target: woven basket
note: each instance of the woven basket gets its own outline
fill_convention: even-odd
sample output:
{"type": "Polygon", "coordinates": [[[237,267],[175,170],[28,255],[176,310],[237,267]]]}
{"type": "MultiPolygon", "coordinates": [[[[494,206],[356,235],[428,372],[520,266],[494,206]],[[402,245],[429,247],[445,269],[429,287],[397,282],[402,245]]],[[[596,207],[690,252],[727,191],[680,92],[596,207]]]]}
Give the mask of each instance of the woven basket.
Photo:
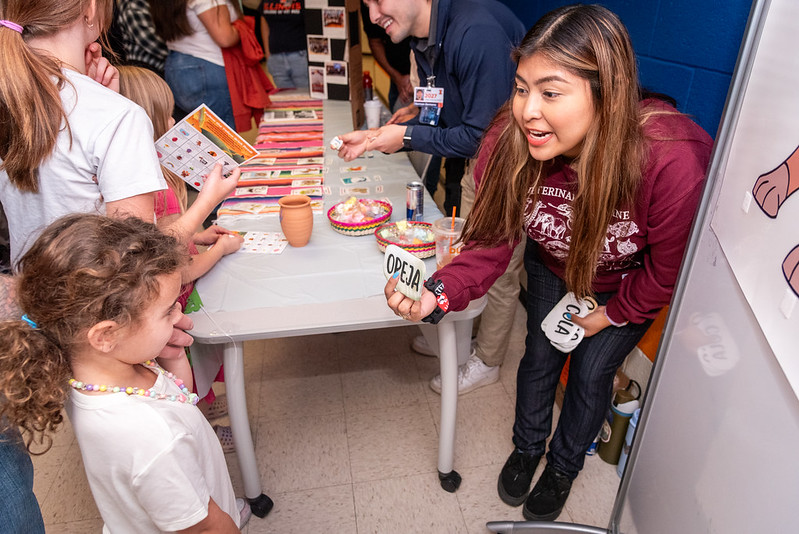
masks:
{"type": "MultiPolygon", "coordinates": [[[[375,237],[379,248],[381,252],[385,252],[387,246],[393,244],[409,252],[418,258],[422,259],[435,256],[435,242],[431,241],[417,244],[411,244],[396,242],[386,238],[380,235],[383,229],[396,224],[397,223],[387,223],[378,227],[374,232],[375,237]]],[[[408,225],[424,227],[428,229],[432,229],[431,223],[417,221],[407,223],[408,225]]]]}
{"type": "MultiPolygon", "coordinates": [[[[383,214],[376,218],[371,220],[358,223],[350,223],[337,220],[333,218],[333,214],[341,203],[335,205],[328,210],[327,216],[333,229],[337,232],[345,235],[356,236],[360,236],[373,234],[376,228],[391,218],[392,208],[390,203],[378,200],[371,200],[369,201],[380,206],[383,210],[383,214]]],[[[360,203],[366,199],[359,199],[360,203]]]]}

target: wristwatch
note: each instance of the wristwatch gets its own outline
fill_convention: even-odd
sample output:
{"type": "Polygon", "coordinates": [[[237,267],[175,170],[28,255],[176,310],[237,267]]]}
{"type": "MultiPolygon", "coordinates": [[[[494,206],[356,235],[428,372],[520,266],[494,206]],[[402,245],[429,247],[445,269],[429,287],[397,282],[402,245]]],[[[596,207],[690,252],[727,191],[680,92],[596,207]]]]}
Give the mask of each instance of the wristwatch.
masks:
{"type": "Polygon", "coordinates": [[[412,150],[411,141],[412,137],[412,132],[413,126],[408,125],[406,128],[405,132],[403,136],[403,148],[408,150],[412,150]]]}
{"type": "Polygon", "coordinates": [[[433,293],[436,298],[436,308],[426,317],[422,318],[422,322],[437,324],[444,316],[448,312],[449,304],[448,298],[444,290],[444,283],[440,280],[427,279],[424,284],[424,287],[433,293]]]}

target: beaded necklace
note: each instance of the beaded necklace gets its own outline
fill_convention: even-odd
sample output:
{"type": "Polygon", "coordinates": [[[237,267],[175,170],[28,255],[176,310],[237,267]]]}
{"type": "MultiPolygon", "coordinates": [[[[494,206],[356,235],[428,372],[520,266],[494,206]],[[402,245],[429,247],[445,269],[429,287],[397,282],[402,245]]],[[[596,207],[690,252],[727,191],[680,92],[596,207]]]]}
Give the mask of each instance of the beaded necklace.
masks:
{"type": "Polygon", "coordinates": [[[195,405],[199,402],[199,398],[197,394],[190,392],[181,379],[176,377],[173,373],[167,371],[162,368],[154,361],[150,360],[143,362],[144,367],[155,370],[174,382],[177,387],[181,390],[182,394],[178,395],[169,395],[162,393],[156,393],[152,388],[148,389],[132,387],[128,387],[112,386],[100,384],[86,384],[73,378],[68,379],[69,385],[76,390],[105,392],[114,393],[122,393],[161,400],[175,401],[195,405]]]}

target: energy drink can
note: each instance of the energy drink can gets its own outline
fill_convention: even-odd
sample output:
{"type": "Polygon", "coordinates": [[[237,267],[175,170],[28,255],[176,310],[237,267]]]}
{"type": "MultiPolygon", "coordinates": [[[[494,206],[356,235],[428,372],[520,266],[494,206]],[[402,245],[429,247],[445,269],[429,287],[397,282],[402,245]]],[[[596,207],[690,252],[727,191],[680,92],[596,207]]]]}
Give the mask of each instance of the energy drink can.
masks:
{"type": "Polygon", "coordinates": [[[424,185],[420,182],[414,181],[408,183],[406,186],[406,220],[411,221],[420,221],[423,219],[424,203],[424,185]]]}

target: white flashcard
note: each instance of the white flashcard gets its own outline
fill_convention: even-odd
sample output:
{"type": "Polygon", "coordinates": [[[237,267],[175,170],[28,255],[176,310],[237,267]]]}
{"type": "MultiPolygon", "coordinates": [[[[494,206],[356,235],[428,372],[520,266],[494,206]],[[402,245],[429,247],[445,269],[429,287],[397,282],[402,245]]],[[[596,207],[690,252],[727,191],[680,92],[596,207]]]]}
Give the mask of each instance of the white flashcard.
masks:
{"type": "Polygon", "coordinates": [[[341,173],[345,173],[356,172],[358,173],[366,171],[366,167],[361,165],[357,166],[341,167],[340,170],[341,173]]]}
{"type": "Polygon", "coordinates": [[[268,191],[268,186],[251,186],[249,187],[240,187],[235,189],[233,195],[236,196],[247,196],[266,195],[268,191]]]}
{"type": "Polygon", "coordinates": [[[369,177],[364,175],[359,175],[361,176],[356,176],[342,177],[341,180],[343,184],[347,185],[351,185],[359,183],[365,183],[370,181],[369,177]]]}
{"type": "Polygon", "coordinates": [[[298,166],[321,165],[325,164],[324,163],[324,158],[320,157],[309,157],[307,158],[300,158],[296,161],[298,166]]]}
{"type": "Polygon", "coordinates": [[[555,347],[564,352],[570,352],[581,341],[584,335],[584,329],[578,326],[566,317],[567,314],[583,317],[595,309],[598,303],[592,298],[588,297],[581,300],[576,298],[573,293],[569,292],[553,308],[541,323],[542,330],[555,347]]]}
{"type": "Polygon", "coordinates": [[[388,245],[386,248],[383,267],[383,273],[388,281],[395,273],[399,272],[396,290],[408,297],[414,300],[420,300],[423,284],[426,278],[426,270],[424,262],[407,251],[395,245],[388,245]]]}
{"type": "Polygon", "coordinates": [[[369,187],[340,187],[340,196],[366,195],[370,194],[369,187]]]}
{"type": "Polygon", "coordinates": [[[322,187],[322,179],[299,179],[297,180],[293,180],[291,184],[292,187],[322,187]]]}
{"type": "MultiPolygon", "coordinates": [[[[288,172],[292,179],[303,179],[301,178],[295,178],[298,176],[303,176],[309,179],[322,179],[323,173],[323,168],[308,168],[302,167],[289,170],[288,172]],[[315,176],[320,178],[314,178],[315,176]]],[[[277,171],[284,173],[287,171],[277,171]]]]}

